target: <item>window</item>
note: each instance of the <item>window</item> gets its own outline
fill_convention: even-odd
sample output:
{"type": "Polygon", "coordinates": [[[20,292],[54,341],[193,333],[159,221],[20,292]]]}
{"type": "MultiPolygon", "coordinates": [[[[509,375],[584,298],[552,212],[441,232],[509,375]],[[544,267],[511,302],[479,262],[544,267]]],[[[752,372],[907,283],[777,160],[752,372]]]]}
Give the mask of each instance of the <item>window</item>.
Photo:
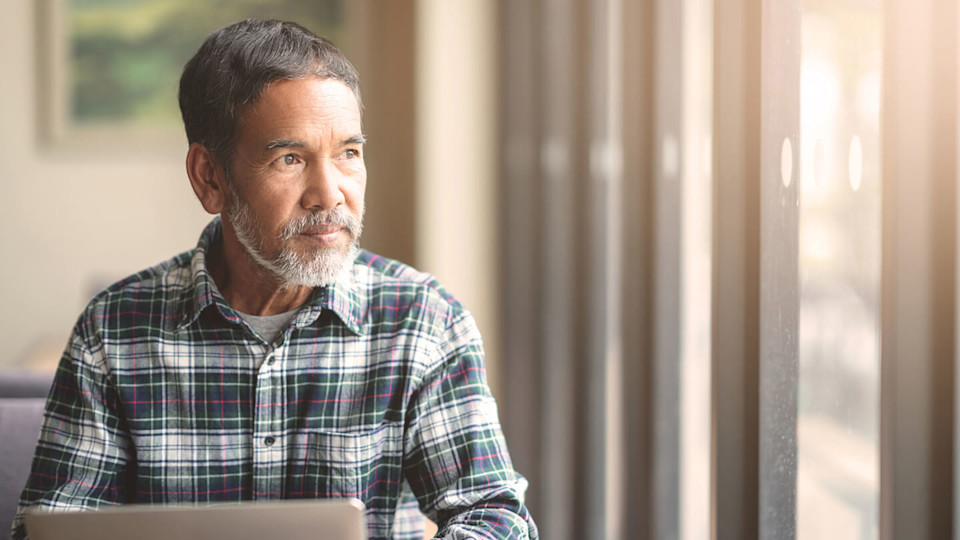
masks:
{"type": "Polygon", "coordinates": [[[503,2],[503,215],[508,245],[504,252],[506,426],[522,473],[535,469],[530,499],[534,515],[545,515],[550,538],[947,538],[954,524],[955,409],[957,266],[958,10],[954,0],[661,0],[653,2],[526,0],[503,2]],[[622,203],[601,222],[590,198],[607,187],[593,175],[594,126],[612,110],[619,114],[622,203]],[[612,329],[596,296],[612,290],[621,293],[619,336],[607,336],[622,354],[613,362],[590,345],[597,328],[612,329]],[[600,530],[593,518],[611,505],[622,511],[620,524],[600,530]],[[601,373],[615,373],[617,389],[602,393],[587,385],[601,373]],[[620,438],[602,438],[597,425],[612,426],[620,438]],[[535,409],[521,405],[534,395],[535,409]]]}
{"type": "Polygon", "coordinates": [[[806,0],[801,17],[799,188],[799,271],[800,289],[798,410],[797,427],[797,539],[831,538],[856,540],[878,538],[879,472],[881,201],[881,161],[880,102],[882,78],[882,6],[880,2],[806,0]]]}

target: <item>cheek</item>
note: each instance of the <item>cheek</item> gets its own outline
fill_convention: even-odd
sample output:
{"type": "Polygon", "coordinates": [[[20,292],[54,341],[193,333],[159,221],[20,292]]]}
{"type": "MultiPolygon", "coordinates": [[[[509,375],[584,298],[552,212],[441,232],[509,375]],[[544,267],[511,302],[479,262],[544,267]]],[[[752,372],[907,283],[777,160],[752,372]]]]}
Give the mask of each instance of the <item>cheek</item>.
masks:
{"type": "Polygon", "coordinates": [[[364,195],[366,186],[367,176],[365,167],[363,167],[356,177],[355,185],[355,189],[358,194],[362,197],[364,195]]]}
{"type": "Polygon", "coordinates": [[[366,185],[365,182],[361,182],[353,186],[352,186],[348,196],[349,204],[352,209],[357,215],[357,216],[362,218],[363,214],[365,194],[365,189],[366,185]]]}
{"type": "Polygon", "coordinates": [[[285,228],[297,217],[293,210],[296,206],[278,204],[281,201],[279,197],[271,200],[267,203],[260,206],[257,210],[258,226],[263,237],[264,242],[268,243],[280,238],[285,228]]]}

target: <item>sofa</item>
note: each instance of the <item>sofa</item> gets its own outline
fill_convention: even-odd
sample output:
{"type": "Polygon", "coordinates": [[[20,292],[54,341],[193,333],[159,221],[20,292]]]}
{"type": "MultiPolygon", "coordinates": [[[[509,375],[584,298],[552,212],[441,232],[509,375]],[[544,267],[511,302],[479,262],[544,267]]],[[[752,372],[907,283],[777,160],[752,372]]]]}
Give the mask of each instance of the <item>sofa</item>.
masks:
{"type": "Polygon", "coordinates": [[[0,370],[0,537],[9,537],[8,531],[16,510],[20,493],[27,479],[41,424],[43,408],[52,382],[52,375],[13,370],[0,370]]]}

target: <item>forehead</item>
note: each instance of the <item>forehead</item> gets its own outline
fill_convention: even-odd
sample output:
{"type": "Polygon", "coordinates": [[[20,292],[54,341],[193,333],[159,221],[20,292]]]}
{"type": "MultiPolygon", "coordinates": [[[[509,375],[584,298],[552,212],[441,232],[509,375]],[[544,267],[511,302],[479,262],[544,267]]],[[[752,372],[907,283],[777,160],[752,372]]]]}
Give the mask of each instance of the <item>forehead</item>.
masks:
{"type": "Polygon", "coordinates": [[[266,87],[257,100],[243,111],[240,134],[271,136],[277,130],[320,130],[326,132],[361,131],[361,116],[356,97],[347,85],[336,79],[311,77],[304,79],[275,81],[266,87]]]}

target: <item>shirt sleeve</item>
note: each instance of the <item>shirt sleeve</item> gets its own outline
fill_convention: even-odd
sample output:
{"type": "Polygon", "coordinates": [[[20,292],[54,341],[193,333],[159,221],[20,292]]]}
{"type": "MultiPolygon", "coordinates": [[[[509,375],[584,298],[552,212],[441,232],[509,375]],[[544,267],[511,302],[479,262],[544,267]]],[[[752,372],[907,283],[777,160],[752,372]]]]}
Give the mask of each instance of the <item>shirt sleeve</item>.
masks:
{"type": "Polygon", "coordinates": [[[30,474],[20,498],[18,510],[12,525],[13,538],[18,540],[26,537],[23,519],[24,512],[32,506],[52,510],[84,509],[123,502],[125,493],[123,476],[128,464],[129,437],[118,411],[118,400],[105,368],[102,347],[90,345],[84,334],[88,327],[81,321],[75,328],[62,357],[45,407],[43,422],[30,474]]]}
{"type": "Polygon", "coordinates": [[[524,503],[527,481],[513,469],[499,422],[496,405],[487,383],[481,339],[472,317],[464,313],[448,327],[438,347],[440,360],[427,376],[411,400],[406,423],[404,469],[409,483],[420,502],[421,509],[438,524],[437,539],[538,539],[537,529],[524,503]]]}

